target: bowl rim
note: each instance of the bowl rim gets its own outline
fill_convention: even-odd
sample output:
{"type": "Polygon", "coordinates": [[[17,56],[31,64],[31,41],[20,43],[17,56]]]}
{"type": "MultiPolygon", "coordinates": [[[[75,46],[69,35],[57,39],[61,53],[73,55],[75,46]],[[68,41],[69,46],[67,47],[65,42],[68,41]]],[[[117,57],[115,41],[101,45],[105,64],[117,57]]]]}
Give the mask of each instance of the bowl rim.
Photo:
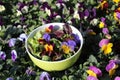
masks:
{"type": "Polygon", "coordinates": [[[28,54],[30,54],[29,57],[31,56],[30,55],[35,58],[36,59],[42,61],[40,62],[51,63],[56,63],[63,62],[69,60],[78,54],[76,54],[77,53],[78,53],[82,50],[83,44],[83,37],[80,31],[75,27],[69,24],[69,25],[75,29],[79,32],[79,36],[82,37],[80,39],[81,43],[79,49],[75,52],[76,53],[70,57],[62,60],[56,61],[46,61],[36,58],[38,57],[33,56],[31,52],[28,50],[28,45],[27,47],[28,43],[28,40],[31,35],[42,26],[56,24],[61,24],[62,25],[67,23],[54,22],[52,23],[50,23],[44,24],[31,31],[27,38],[25,42],[25,47],[28,54]]]}

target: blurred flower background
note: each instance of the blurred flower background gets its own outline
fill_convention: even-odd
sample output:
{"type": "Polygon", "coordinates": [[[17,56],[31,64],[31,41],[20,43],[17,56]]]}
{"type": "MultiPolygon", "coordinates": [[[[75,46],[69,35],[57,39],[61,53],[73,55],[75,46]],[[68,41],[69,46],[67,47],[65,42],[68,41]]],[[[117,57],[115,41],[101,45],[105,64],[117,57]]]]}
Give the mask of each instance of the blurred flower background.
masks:
{"type": "Polygon", "coordinates": [[[0,79],[3,80],[119,80],[120,78],[120,0],[65,0],[1,0],[0,3],[0,79]],[[28,55],[25,49],[25,41],[30,32],[34,29],[44,24],[48,23],[52,23],[53,22],[61,22],[70,24],[76,27],[82,34],[84,38],[84,44],[81,55],[79,59],[74,65],[67,69],[63,71],[55,72],[57,71],[51,72],[47,72],[39,68],[33,64],[28,55]]]}

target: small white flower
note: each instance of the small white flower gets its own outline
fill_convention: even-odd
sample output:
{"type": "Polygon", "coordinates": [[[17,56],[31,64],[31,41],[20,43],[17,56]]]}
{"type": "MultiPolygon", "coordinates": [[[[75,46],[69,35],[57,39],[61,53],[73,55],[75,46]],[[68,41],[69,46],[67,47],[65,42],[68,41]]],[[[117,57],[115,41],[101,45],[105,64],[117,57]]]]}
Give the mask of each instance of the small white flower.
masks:
{"type": "Polygon", "coordinates": [[[51,14],[51,13],[50,9],[46,8],[45,9],[45,10],[49,17],[51,14]]]}
{"type": "Polygon", "coordinates": [[[2,5],[0,5],[0,12],[1,12],[5,11],[5,7],[2,5]]]}
{"type": "Polygon", "coordinates": [[[72,24],[72,21],[70,20],[68,21],[67,22],[67,23],[72,24]]]}
{"type": "Polygon", "coordinates": [[[22,15],[21,11],[17,10],[17,14],[15,15],[19,16],[22,15]]]}
{"type": "Polygon", "coordinates": [[[96,26],[98,23],[98,19],[94,18],[95,19],[91,20],[90,24],[93,24],[91,25],[96,26]]]}
{"type": "Polygon", "coordinates": [[[77,10],[74,12],[73,18],[79,19],[80,21],[80,17],[77,10]]]}
{"type": "Polygon", "coordinates": [[[77,8],[81,5],[78,3],[74,6],[77,8]]]}

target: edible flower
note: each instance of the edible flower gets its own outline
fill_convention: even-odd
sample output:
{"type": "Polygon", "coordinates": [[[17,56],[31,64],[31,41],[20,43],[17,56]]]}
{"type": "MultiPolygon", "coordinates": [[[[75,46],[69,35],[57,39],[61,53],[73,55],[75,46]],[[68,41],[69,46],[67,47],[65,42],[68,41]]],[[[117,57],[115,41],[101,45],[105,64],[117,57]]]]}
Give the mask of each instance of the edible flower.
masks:
{"type": "Polygon", "coordinates": [[[5,52],[1,51],[0,52],[0,58],[3,60],[5,60],[6,56],[5,52]]]}
{"type": "Polygon", "coordinates": [[[101,22],[99,24],[99,28],[104,28],[106,26],[105,21],[106,19],[102,17],[101,20],[101,22]]]}
{"type": "Polygon", "coordinates": [[[13,63],[17,58],[17,54],[16,50],[12,50],[11,52],[11,56],[13,63]]]}
{"type": "Polygon", "coordinates": [[[46,72],[42,72],[40,76],[39,80],[51,80],[50,75],[50,74],[46,72]]]}
{"type": "Polygon", "coordinates": [[[120,80],[120,77],[118,75],[117,78],[116,76],[114,80],[120,80]]]}
{"type": "Polygon", "coordinates": [[[115,10],[113,15],[115,20],[119,22],[120,24],[120,7],[115,10]]]}
{"type": "Polygon", "coordinates": [[[100,8],[102,10],[107,9],[109,5],[107,1],[108,0],[101,0],[101,1],[97,8],[100,8]]]}
{"type": "Polygon", "coordinates": [[[92,76],[88,76],[86,80],[98,80],[96,77],[92,76]]]}
{"type": "Polygon", "coordinates": [[[53,45],[49,44],[50,45],[47,44],[45,45],[44,46],[44,47],[47,53],[48,52],[52,52],[53,50],[53,45]]]}
{"type": "Polygon", "coordinates": [[[113,3],[114,1],[117,5],[120,1],[120,0],[113,0],[113,3]]]}
{"type": "Polygon", "coordinates": [[[110,60],[108,65],[106,67],[106,71],[109,72],[109,76],[112,77],[113,76],[115,72],[118,67],[118,65],[114,60],[110,60]]]}

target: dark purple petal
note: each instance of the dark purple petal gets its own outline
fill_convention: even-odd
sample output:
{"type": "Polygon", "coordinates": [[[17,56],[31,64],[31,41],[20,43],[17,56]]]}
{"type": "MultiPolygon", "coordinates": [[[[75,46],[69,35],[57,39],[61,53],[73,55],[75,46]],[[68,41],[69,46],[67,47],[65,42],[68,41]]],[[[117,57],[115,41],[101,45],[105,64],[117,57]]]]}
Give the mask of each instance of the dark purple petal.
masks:
{"type": "Polygon", "coordinates": [[[94,66],[90,66],[89,69],[90,70],[92,70],[95,74],[96,72],[97,76],[102,76],[102,73],[100,69],[94,66]]]}
{"type": "Polygon", "coordinates": [[[49,73],[45,72],[42,72],[40,76],[39,80],[51,80],[49,73]]]}
{"type": "Polygon", "coordinates": [[[102,31],[104,34],[108,34],[109,32],[108,28],[103,28],[102,31]]]}
{"type": "Polygon", "coordinates": [[[28,4],[31,5],[37,5],[37,0],[33,0],[28,4]]]}
{"type": "Polygon", "coordinates": [[[48,33],[46,33],[43,35],[43,39],[44,39],[48,42],[49,42],[51,37],[50,36],[48,33]]]}
{"type": "Polygon", "coordinates": [[[112,69],[117,65],[114,63],[114,62],[110,62],[106,67],[106,71],[110,72],[108,71],[112,69]]]}
{"type": "Polygon", "coordinates": [[[23,22],[27,19],[26,18],[22,16],[23,17],[20,17],[21,22],[23,22]]]}
{"type": "Polygon", "coordinates": [[[114,80],[120,80],[120,77],[118,75],[117,78],[116,76],[114,80]]]}
{"type": "Polygon", "coordinates": [[[96,17],[96,9],[94,7],[92,10],[93,17],[96,17]]]}
{"type": "Polygon", "coordinates": [[[11,77],[10,77],[5,80],[15,80],[11,77]]]}
{"type": "Polygon", "coordinates": [[[25,6],[27,5],[21,2],[20,2],[16,5],[18,5],[18,10],[22,11],[20,10],[25,6]]]}
{"type": "Polygon", "coordinates": [[[10,39],[8,45],[9,43],[9,47],[13,47],[14,46],[16,42],[16,38],[12,38],[10,39]]]}
{"type": "Polygon", "coordinates": [[[13,60],[14,62],[17,58],[17,54],[16,50],[12,50],[11,53],[12,62],[13,60]]]}
{"type": "Polygon", "coordinates": [[[72,40],[68,40],[68,43],[67,41],[69,48],[70,46],[71,50],[75,51],[74,50],[75,46],[76,48],[76,42],[72,40]]]}
{"type": "Polygon", "coordinates": [[[20,34],[20,35],[18,39],[21,41],[25,41],[27,39],[27,35],[24,33],[20,34]]]}
{"type": "Polygon", "coordinates": [[[89,12],[87,8],[84,12],[84,16],[88,17],[89,16],[89,12]]]}
{"type": "Polygon", "coordinates": [[[44,2],[41,7],[41,9],[45,10],[45,8],[52,10],[51,9],[51,8],[48,4],[48,2],[44,2]]]}
{"type": "Polygon", "coordinates": [[[103,47],[101,46],[105,45],[109,43],[109,39],[102,39],[99,43],[99,47],[103,47]]]}
{"type": "Polygon", "coordinates": [[[78,35],[76,34],[72,34],[73,37],[75,42],[78,44],[80,43],[80,39],[78,35]]]}
{"type": "Polygon", "coordinates": [[[78,12],[80,16],[80,18],[84,18],[85,14],[84,16],[84,12],[78,12]]]}
{"type": "Polygon", "coordinates": [[[74,10],[71,6],[69,11],[71,15],[72,14],[74,13],[74,10]]]}
{"type": "Polygon", "coordinates": [[[57,3],[63,3],[65,1],[61,0],[57,0],[57,3]]]}
{"type": "Polygon", "coordinates": [[[0,58],[3,60],[5,60],[6,56],[5,52],[1,51],[0,52],[0,58]]]}
{"type": "Polygon", "coordinates": [[[95,77],[93,76],[89,76],[88,75],[87,80],[99,80],[95,77]]]}

